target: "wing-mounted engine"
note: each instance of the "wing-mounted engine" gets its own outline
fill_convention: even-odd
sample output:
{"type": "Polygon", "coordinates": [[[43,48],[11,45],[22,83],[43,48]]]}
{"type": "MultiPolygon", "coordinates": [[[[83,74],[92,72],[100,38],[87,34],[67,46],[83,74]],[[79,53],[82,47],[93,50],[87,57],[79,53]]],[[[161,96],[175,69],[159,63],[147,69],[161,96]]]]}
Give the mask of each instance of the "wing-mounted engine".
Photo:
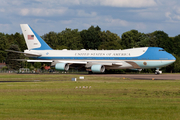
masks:
{"type": "Polygon", "coordinates": [[[55,65],[55,69],[58,70],[63,70],[68,71],[69,69],[69,64],[67,63],[58,63],[55,65]]]}
{"type": "Polygon", "coordinates": [[[91,68],[92,72],[99,73],[104,73],[105,71],[105,66],[103,65],[92,65],[91,68]]]}

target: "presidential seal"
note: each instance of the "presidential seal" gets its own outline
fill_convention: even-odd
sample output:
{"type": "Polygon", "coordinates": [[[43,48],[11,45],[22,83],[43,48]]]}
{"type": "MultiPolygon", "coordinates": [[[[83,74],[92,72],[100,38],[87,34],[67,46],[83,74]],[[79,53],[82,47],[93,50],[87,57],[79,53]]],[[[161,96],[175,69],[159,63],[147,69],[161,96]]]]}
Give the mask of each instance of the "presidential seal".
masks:
{"type": "Polygon", "coordinates": [[[148,64],[145,62],[142,63],[146,66],[148,64]]]}

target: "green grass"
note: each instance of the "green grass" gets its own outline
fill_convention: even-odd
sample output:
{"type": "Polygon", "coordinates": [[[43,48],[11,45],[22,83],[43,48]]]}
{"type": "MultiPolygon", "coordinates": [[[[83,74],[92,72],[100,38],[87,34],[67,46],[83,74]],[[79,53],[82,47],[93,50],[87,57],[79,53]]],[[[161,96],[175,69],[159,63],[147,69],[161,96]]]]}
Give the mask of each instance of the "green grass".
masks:
{"type": "Polygon", "coordinates": [[[162,81],[143,80],[133,80],[114,77],[101,77],[89,75],[75,75],[51,74],[44,74],[46,75],[38,74],[34,75],[12,74],[0,74],[0,81],[27,81],[25,82],[0,82],[0,119],[3,120],[9,119],[14,120],[33,120],[44,120],[48,119],[69,120],[81,119],[82,120],[178,120],[180,117],[180,80],[176,80],[171,81],[166,80],[162,81]],[[71,79],[73,77],[80,78],[78,76],[83,76],[86,78],[83,80],[79,80],[76,82],[72,82],[71,79]],[[91,89],[79,89],[79,86],[91,86],[91,89]]]}

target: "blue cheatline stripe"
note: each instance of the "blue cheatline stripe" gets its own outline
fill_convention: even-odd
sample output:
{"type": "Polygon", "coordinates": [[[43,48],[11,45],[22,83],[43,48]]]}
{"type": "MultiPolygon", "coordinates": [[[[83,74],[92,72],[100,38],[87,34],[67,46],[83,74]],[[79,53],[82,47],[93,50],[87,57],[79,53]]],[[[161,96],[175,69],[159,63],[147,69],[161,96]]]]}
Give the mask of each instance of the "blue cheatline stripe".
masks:
{"type": "Polygon", "coordinates": [[[163,48],[155,47],[149,47],[146,52],[142,55],[137,57],[84,57],[80,56],[82,57],[73,56],[67,57],[63,56],[57,57],[50,56],[46,57],[38,57],[35,59],[51,60],[176,60],[176,59],[172,54],[168,53],[165,51],[158,51],[163,48]]]}
{"type": "Polygon", "coordinates": [[[138,58],[134,58],[130,57],[129,58],[121,57],[38,57],[35,59],[41,59],[45,60],[43,59],[48,60],[138,60],[138,58]]]}
{"type": "Polygon", "coordinates": [[[140,60],[138,61],[143,60],[148,60],[146,61],[151,60],[175,60],[173,59],[167,59],[169,58],[165,59],[144,59],[136,57],[128,57],[130,58],[124,57],[35,57],[36,59],[47,60],[140,60]]]}
{"type": "MultiPolygon", "coordinates": [[[[135,62],[139,67],[140,65],[140,68],[144,69],[162,67],[172,64],[174,61],[175,60],[168,60],[170,61],[166,60],[168,61],[164,60],[140,60],[142,59],[138,60],[133,59],[130,61],[135,62]],[[146,65],[145,63],[146,61],[146,65]]],[[[109,60],[109,62],[113,62],[111,61],[116,60],[117,63],[118,61],[117,59],[113,59],[113,57],[108,59],[102,59],[98,58],[97,60],[97,58],[91,59],[84,59],[83,57],[76,59],[75,59],[72,57],[66,57],[66,59],[63,59],[63,57],[60,59],[58,56],[57,60],[74,60],[74,61],[77,60],[87,60],[91,61],[92,60],[96,60],[96,62],[105,60],[109,60]]],[[[56,60],[55,58],[48,58],[51,59],[56,60]]],[[[120,59],[118,60],[122,60],[124,59],[120,59]]],[[[124,61],[126,61],[125,59],[124,61]]]]}
{"type": "Polygon", "coordinates": [[[33,50],[54,50],[40,37],[29,25],[30,28],[33,32],[36,37],[41,44],[41,47],[32,49],[33,50]]]}

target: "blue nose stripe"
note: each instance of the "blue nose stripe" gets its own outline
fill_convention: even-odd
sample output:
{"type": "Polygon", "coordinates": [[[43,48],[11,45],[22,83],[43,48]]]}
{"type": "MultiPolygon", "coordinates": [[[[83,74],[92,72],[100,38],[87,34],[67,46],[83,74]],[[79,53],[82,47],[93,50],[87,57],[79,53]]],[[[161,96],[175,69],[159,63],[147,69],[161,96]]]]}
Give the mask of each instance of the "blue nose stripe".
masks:
{"type": "Polygon", "coordinates": [[[176,58],[171,54],[165,51],[159,51],[163,49],[159,47],[149,47],[145,53],[139,57],[141,59],[146,58],[148,60],[176,60],[176,58]]]}

